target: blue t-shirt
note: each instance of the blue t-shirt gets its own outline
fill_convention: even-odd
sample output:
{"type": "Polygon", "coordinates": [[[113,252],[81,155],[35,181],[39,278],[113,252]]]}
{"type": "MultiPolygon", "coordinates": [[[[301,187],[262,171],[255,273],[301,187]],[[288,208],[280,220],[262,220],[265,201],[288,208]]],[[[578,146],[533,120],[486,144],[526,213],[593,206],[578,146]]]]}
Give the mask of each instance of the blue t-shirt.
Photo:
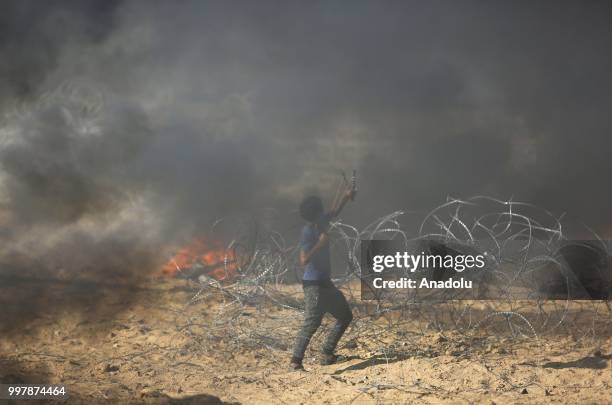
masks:
{"type": "MultiPolygon", "coordinates": [[[[305,272],[303,276],[303,280],[312,281],[330,280],[331,276],[331,264],[329,243],[327,243],[314,254],[309,262],[305,267],[305,272]]],[[[321,233],[314,224],[308,224],[303,227],[299,245],[302,252],[307,253],[312,249],[319,239],[321,233]]],[[[323,221],[329,221],[331,218],[331,214],[327,214],[323,221]]]]}

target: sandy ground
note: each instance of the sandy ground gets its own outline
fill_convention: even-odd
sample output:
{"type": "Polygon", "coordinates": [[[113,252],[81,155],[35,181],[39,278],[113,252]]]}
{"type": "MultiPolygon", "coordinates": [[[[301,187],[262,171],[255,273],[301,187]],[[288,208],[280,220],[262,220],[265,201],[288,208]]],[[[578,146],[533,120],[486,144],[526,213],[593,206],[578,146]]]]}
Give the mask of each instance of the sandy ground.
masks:
{"type": "MultiPolygon", "coordinates": [[[[338,403],[498,403],[612,403],[612,339],[608,335],[576,340],[571,333],[520,340],[485,336],[468,338],[455,332],[447,332],[382,329],[376,340],[402,350],[380,350],[381,346],[369,343],[372,338],[349,333],[338,351],[348,360],[332,366],[318,366],[315,349],[309,352],[303,373],[288,371],[289,351],[263,344],[241,348],[222,339],[198,339],[197,334],[205,334],[212,315],[220,304],[204,301],[185,306],[194,293],[183,280],[157,282],[138,293],[139,298],[128,303],[112,299],[112,288],[107,291],[106,311],[70,310],[63,306],[20,325],[19,330],[4,333],[0,342],[0,380],[5,383],[60,383],[66,385],[71,395],[69,403],[271,403],[275,404],[338,403]],[[184,328],[188,321],[194,328],[184,328]]],[[[294,319],[286,325],[289,334],[298,326],[294,319]]],[[[272,316],[282,322],[284,311],[278,310],[272,316]]],[[[257,323],[258,311],[248,315],[257,323]]]]}

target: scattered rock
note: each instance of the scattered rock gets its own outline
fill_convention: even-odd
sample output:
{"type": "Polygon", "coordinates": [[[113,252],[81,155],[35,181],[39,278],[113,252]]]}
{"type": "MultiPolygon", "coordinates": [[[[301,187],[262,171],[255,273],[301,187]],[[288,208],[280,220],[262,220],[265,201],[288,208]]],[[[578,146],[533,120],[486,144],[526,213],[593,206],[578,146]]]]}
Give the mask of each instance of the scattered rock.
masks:
{"type": "Polygon", "coordinates": [[[162,392],[156,389],[148,388],[144,388],[144,389],[140,391],[140,396],[143,397],[160,397],[162,396],[162,392]]]}
{"type": "Polygon", "coordinates": [[[448,339],[440,332],[437,333],[433,335],[432,341],[435,343],[439,343],[446,342],[448,339]]]}
{"type": "Polygon", "coordinates": [[[13,374],[8,374],[3,376],[2,375],[1,382],[5,384],[23,384],[26,382],[25,381],[21,376],[13,374]]]}
{"type": "Polygon", "coordinates": [[[115,372],[119,371],[119,367],[116,365],[107,364],[105,368],[104,367],[104,372],[115,372]]]}
{"type": "Polygon", "coordinates": [[[550,391],[547,389],[545,389],[545,396],[550,396],[552,395],[551,391],[550,391]]]}
{"type": "Polygon", "coordinates": [[[593,356],[601,358],[602,357],[602,353],[600,349],[598,349],[594,351],[593,356]]]}
{"type": "Polygon", "coordinates": [[[347,342],[345,346],[346,348],[351,349],[355,349],[357,348],[357,344],[355,340],[350,340],[352,341],[347,342]]]}
{"type": "Polygon", "coordinates": [[[526,388],[523,388],[522,392],[521,390],[521,394],[528,394],[528,390],[526,388]]]}

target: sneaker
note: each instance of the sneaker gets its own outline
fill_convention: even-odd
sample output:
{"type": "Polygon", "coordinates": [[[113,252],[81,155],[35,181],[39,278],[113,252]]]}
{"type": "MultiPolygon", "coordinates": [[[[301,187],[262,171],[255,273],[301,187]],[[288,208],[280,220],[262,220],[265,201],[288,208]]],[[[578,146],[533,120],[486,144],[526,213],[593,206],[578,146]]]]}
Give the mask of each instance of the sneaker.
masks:
{"type": "Polygon", "coordinates": [[[304,369],[304,368],[301,362],[291,362],[289,367],[291,371],[303,371],[304,369]]]}
{"type": "Polygon", "coordinates": [[[343,356],[339,356],[334,354],[329,354],[323,353],[319,363],[322,365],[331,365],[342,361],[346,359],[343,356]]]}

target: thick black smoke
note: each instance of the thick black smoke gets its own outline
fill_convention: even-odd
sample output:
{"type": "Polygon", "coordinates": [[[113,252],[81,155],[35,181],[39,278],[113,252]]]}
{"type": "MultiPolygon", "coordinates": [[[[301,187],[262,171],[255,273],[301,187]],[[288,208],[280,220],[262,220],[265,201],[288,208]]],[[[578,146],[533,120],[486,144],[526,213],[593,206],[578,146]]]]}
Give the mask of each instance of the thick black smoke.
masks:
{"type": "Polygon", "coordinates": [[[344,215],[359,225],[394,209],[425,211],[447,198],[486,194],[499,198],[529,201],[560,214],[567,211],[606,235],[612,225],[612,193],[605,176],[612,171],[609,109],[612,104],[609,73],[612,66],[609,4],[602,3],[553,2],[488,4],[481,2],[326,2],[292,3],[267,2],[69,1],[4,1],[0,8],[0,101],[3,119],[0,129],[0,222],[3,264],[12,269],[46,269],[84,278],[124,272],[137,280],[156,266],[165,245],[199,232],[221,215],[257,215],[271,207],[283,217],[284,231],[293,232],[299,222],[294,208],[306,191],[316,189],[331,195],[340,170],[358,169],[361,192],[359,202],[344,215]],[[97,266],[83,265],[95,255],[97,266]]]}

